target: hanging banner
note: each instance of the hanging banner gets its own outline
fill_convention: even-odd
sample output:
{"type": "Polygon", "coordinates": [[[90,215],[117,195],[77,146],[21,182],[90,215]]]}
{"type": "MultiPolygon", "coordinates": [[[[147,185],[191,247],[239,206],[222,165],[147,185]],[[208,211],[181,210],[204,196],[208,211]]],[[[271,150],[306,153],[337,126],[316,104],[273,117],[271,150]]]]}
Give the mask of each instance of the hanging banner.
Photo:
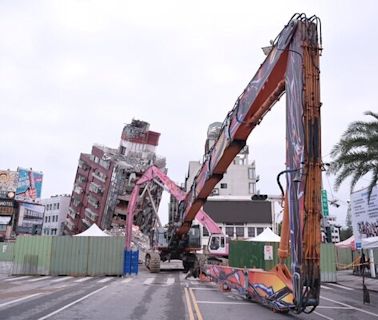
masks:
{"type": "Polygon", "coordinates": [[[273,260],[273,246],[269,245],[264,245],[264,260],[273,260]]]}
{"type": "Polygon", "coordinates": [[[369,239],[369,241],[378,240],[378,189],[376,185],[372,191],[369,203],[368,200],[368,189],[366,188],[352,193],[351,196],[352,226],[356,242],[356,246],[360,247],[364,239],[369,239]]]}

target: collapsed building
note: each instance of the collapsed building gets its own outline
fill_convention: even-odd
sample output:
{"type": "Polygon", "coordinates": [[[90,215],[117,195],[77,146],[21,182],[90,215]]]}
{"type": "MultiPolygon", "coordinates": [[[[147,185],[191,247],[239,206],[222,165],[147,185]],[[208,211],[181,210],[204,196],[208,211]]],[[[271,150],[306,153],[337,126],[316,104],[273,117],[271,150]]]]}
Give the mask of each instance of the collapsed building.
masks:
{"type": "MultiPolygon", "coordinates": [[[[71,235],[82,232],[95,223],[103,230],[109,230],[115,234],[123,233],[126,221],[127,208],[131,193],[137,180],[142,176],[146,169],[153,165],[166,172],[166,162],[165,158],[157,156],[155,151],[159,141],[160,133],[149,130],[149,123],[138,120],[132,120],[131,124],[126,124],[122,131],[119,147],[115,149],[96,144],[92,148],[91,154],[81,153],[75,179],[67,218],[64,229],[64,234],[71,235]]],[[[138,226],[141,232],[147,234],[155,224],[157,219],[154,209],[159,207],[163,189],[159,185],[154,185],[147,191],[152,197],[145,198],[145,195],[140,198],[138,212],[134,219],[134,224],[138,226]]]]}

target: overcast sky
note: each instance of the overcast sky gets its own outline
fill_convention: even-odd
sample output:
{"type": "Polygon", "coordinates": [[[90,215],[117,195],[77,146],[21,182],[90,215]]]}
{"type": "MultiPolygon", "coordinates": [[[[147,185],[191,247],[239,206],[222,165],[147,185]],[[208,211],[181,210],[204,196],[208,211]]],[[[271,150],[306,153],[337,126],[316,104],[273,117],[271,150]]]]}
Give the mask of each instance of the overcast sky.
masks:
{"type": "MultiPolygon", "coordinates": [[[[71,193],[80,152],[90,152],[93,142],[117,148],[123,126],[134,118],[149,122],[151,130],[161,133],[157,154],[166,157],[170,177],[179,183],[183,182],[190,160],[202,160],[208,124],[223,119],[265,58],[261,49],[274,39],[295,12],[303,12],[310,16],[314,14],[321,18],[324,50],[321,59],[321,80],[323,161],[330,161],[329,151],[352,120],[370,120],[362,113],[367,110],[377,111],[377,50],[378,30],[376,20],[378,6],[375,1],[123,1],[65,1],[33,1],[1,0],[0,5],[0,90],[1,145],[0,169],[32,168],[44,172],[43,197],[49,197],[54,194],[71,193]]],[[[279,194],[275,176],[284,169],[285,133],[284,98],[264,119],[248,140],[251,160],[255,159],[260,180],[257,187],[262,193],[279,194]]],[[[324,177],[323,183],[331,198],[339,198],[341,206],[337,209],[332,206],[331,214],[337,215],[339,223],[344,224],[349,187],[346,183],[338,192],[331,190],[333,179],[324,177]]],[[[359,186],[367,186],[369,181],[365,178],[359,186]]],[[[163,203],[165,213],[168,204],[163,203]]]]}

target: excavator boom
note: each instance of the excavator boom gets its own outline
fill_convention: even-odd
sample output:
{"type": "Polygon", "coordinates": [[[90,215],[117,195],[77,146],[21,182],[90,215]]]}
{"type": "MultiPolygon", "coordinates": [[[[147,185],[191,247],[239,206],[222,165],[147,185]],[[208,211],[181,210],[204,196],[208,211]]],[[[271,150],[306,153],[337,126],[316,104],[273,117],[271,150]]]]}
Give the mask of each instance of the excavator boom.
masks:
{"type": "MultiPolygon", "coordinates": [[[[272,271],[249,270],[213,265],[206,265],[203,273],[210,278],[243,292],[249,297],[278,311],[284,312],[290,310],[310,312],[319,304],[320,284],[320,241],[321,197],[321,174],[320,77],[319,58],[321,53],[320,20],[315,16],[307,17],[303,14],[295,14],[274,41],[269,53],[255,75],[239,97],[224,121],[217,140],[210,150],[205,154],[203,164],[195,177],[189,192],[185,194],[164,175],[152,168],[138,181],[132,193],[128,209],[126,240],[127,249],[131,241],[131,227],[138,197],[140,185],[157,177],[167,186],[179,201],[178,223],[172,228],[166,253],[181,253],[193,222],[217,183],[221,180],[229,165],[246,144],[248,136],[285,92],[286,94],[286,181],[285,208],[279,253],[280,263],[272,271]],[[285,260],[288,256],[289,238],[290,236],[291,271],[286,267],[285,260]]],[[[198,219],[207,219],[202,211],[198,219]]]]}
{"type": "Polygon", "coordinates": [[[308,18],[303,14],[295,14],[276,38],[268,55],[253,78],[239,97],[224,121],[217,141],[205,156],[203,164],[195,178],[192,185],[181,206],[182,223],[176,230],[171,242],[172,249],[188,231],[197,213],[204,204],[215,186],[222,178],[231,162],[246,144],[247,139],[251,132],[262,120],[264,116],[286,91],[286,176],[287,180],[286,197],[286,214],[288,215],[285,233],[290,234],[291,248],[291,275],[281,267],[281,274],[291,283],[287,289],[293,293],[293,308],[300,312],[309,307],[315,307],[319,302],[320,280],[319,264],[320,260],[321,176],[320,93],[320,79],[319,58],[321,51],[321,42],[319,36],[320,22],[316,15],[308,18]]]}

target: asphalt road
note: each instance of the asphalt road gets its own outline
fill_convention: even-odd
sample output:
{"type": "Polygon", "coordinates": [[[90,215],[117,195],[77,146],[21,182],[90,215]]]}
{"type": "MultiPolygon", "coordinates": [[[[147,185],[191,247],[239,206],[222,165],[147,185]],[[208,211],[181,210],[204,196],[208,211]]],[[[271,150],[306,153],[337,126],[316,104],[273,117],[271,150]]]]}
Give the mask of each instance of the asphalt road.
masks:
{"type": "Polygon", "coordinates": [[[310,319],[323,320],[356,319],[360,320],[378,319],[378,293],[370,292],[371,304],[367,305],[362,305],[362,291],[352,289],[334,284],[322,284],[321,302],[316,311],[308,315],[304,314],[297,315],[292,313],[285,315],[274,313],[265,307],[245,300],[234,292],[220,292],[216,285],[211,283],[203,283],[195,279],[184,279],[184,275],[181,271],[176,269],[163,271],[158,274],[151,274],[141,265],[139,276],[126,278],[114,277],[87,277],[83,278],[65,277],[8,277],[1,274],[0,283],[0,319],[13,320],[42,320],[46,319],[57,320],[78,320],[89,319],[93,320],[114,319],[175,319],[201,320],[205,319],[224,320],[237,319],[310,319]]]}

